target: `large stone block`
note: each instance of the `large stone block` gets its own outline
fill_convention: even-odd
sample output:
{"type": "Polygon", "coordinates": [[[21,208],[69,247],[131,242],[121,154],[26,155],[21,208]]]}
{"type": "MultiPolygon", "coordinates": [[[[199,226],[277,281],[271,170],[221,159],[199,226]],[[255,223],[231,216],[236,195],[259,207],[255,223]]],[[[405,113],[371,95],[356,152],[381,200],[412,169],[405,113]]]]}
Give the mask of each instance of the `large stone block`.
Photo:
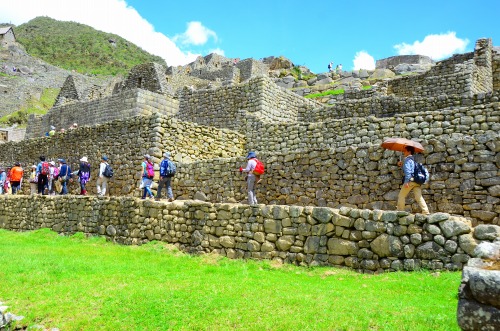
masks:
{"type": "Polygon", "coordinates": [[[380,257],[402,257],[404,254],[402,241],[398,237],[385,234],[381,234],[371,242],[370,247],[374,253],[375,253],[380,257]]]}
{"type": "Polygon", "coordinates": [[[348,240],[341,239],[337,238],[330,238],[327,243],[328,247],[328,253],[334,255],[343,255],[341,256],[350,255],[356,255],[359,248],[358,248],[357,244],[348,240]]]}

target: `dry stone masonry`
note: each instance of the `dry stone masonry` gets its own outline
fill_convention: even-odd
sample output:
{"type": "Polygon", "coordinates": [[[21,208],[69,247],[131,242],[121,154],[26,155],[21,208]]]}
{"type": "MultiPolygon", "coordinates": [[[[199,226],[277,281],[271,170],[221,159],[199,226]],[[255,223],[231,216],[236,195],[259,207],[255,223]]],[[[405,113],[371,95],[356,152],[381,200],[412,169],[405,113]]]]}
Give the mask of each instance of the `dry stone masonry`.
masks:
{"type": "MultiPolygon", "coordinates": [[[[233,62],[216,55],[200,58],[188,66],[166,69],[157,64],[143,64],[133,69],[125,80],[101,85],[78,84],[78,79],[68,78],[60,93],[61,102],[44,116],[29,118],[26,141],[4,144],[0,150],[0,161],[7,165],[19,160],[24,166],[37,162],[39,154],[47,155],[49,159],[66,158],[74,168],[83,155],[91,160],[94,180],[101,154],[109,156],[116,175],[111,183],[110,195],[129,196],[110,200],[77,200],[79,204],[97,204],[104,214],[113,214],[118,201],[138,209],[124,212],[118,227],[109,223],[92,231],[95,224],[82,225],[87,233],[104,233],[111,224],[119,235],[112,240],[133,244],[159,237],[162,241],[177,242],[194,251],[215,251],[231,257],[277,258],[299,264],[333,264],[361,270],[382,271],[422,267],[434,269],[461,268],[471,254],[470,247],[482,239],[474,237],[474,225],[500,225],[500,58],[490,39],[478,39],[474,52],[458,55],[437,63],[429,71],[381,82],[378,87],[365,91],[351,91],[331,98],[324,105],[276,85],[266,73],[267,67],[251,59],[233,62]],[[381,149],[380,144],[385,138],[400,136],[420,141],[427,149],[419,158],[431,170],[431,181],[422,188],[431,212],[438,213],[427,217],[394,211],[402,175],[401,169],[396,166],[400,154],[381,149]],[[131,198],[138,195],[139,166],[144,153],[151,154],[157,166],[164,151],[171,152],[179,168],[172,182],[177,199],[190,200],[194,198],[206,200],[206,203],[140,205],[131,198]],[[257,188],[258,201],[267,205],[254,209],[243,205],[225,205],[246,200],[245,182],[236,169],[245,164],[244,155],[254,149],[266,165],[266,172],[257,188]],[[170,83],[179,77],[202,77],[214,83],[197,89],[189,85],[173,93],[170,83]],[[165,234],[149,224],[151,217],[165,214],[169,221],[176,219],[186,223],[169,223],[165,234]],[[80,128],[50,138],[40,138],[51,126],[67,127],[76,121],[80,128]],[[119,231],[129,226],[126,215],[133,215],[134,236],[119,231]],[[328,213],[328,221],[314,213],[328,213]]],[[[40,197],[26,199],[29,210],[43,209],[63,200],[40,197]]],[[[410,195],[407,210],[413,213],[420,211],[410,195]]],[[[71,211],[57,215],[65,228],[71,211]]],[[[19,203],[16,197],[6,198],[6,203],[19,203]]],[[[15,228],[16,224],[4,219],[7,228],[15,228]]],[[[360,72],[355,75],[367,77],[368,73],[360,72]]],[[[353,78],[342,71],[344,78],[353,78]]],[[[94,193],[92,181],[89,192],[94,193]]]]}
{"type": "MultiPolygon", "coordinates": [[[[491,236],[485,236],[481,227],[473,228],[468,220],[440,212],[429,216],[404,212],[359,209],[291,206],[271,205],[215,204],[198,201],[177,201],[173,203],[161,203],[126,197],[113,197],[109,198],[73,196],[2,196],[0,207],[0,228],[21,231],[48,228],[60,233],[71,234],[77,232],[106,236],[109,240],[126,244],[142,244],[152,240],[159,240],[177,245],[182,250],[199,253],[213,252],[232,258],[270,259],[304,266],[331,265],[345,267],[369,273],[398,270],[417,270],[423,268],[435,270],[459,270],[470,258],[478,244],[492,241],[491,236]]],[[[500,231],[500,227],[489,225],[495,231],[500,231]]]]}

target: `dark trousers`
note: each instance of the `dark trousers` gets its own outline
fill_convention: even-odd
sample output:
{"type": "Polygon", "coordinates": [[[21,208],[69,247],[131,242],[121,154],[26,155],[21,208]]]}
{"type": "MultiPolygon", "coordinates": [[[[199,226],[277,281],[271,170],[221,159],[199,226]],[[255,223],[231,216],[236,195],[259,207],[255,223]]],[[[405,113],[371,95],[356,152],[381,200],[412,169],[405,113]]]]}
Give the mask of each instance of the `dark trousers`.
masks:
{"type": "Polygon", "coordinates": [[[45,189],[48,185],[48,179],[47,175],[45,175],[39,174],[38,179],[38,193],[40,194],[44,194],[44,191],[45,189]]]}
{"type": "Polygon", "coordinates": [[[13,181],[11,182],[12,194],[16,194],[20,189],[20,181],[13,181]]]}

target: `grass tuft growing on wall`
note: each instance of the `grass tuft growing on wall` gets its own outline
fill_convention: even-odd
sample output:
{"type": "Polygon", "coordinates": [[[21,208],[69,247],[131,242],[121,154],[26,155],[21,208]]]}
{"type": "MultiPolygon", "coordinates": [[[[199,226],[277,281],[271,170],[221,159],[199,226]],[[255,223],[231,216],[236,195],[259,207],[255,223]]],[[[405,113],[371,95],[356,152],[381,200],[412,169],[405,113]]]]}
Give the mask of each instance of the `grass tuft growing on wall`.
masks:
{"type": "Polygon", "coordinates": [[[81,232],[68,238],[45,229],[21,233],[0,230],[0,255],[4,257],[0,271],[0,300],[10,307],[9,312],[26,317],[18,326],[42,325],[46,328],[58,328],[62,330],[395,330],[459,330],[456,322],[457,290],[460,280],[460,273],[432,273],[428,272],[392,273],[373,276],[335,268],[307,268],[288,265],[276,265],[270,261],[251,261],[231,260],[214,255],[191,256],[180,252],[173,246],[158,242],[140,246],[121,246],[107,242],[102,238],[86,238],[81,232]]]}

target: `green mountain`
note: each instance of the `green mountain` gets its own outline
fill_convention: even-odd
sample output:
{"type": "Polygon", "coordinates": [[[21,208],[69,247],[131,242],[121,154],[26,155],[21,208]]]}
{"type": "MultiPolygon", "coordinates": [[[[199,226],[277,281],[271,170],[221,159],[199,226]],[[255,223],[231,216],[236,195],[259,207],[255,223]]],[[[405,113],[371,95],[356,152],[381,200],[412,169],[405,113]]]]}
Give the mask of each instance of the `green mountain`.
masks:
{"type": "Polygon", "coordinates": [[[166,65],[165,61],[158,56],[152,55],[130,42],[117,35],[96,30],[89,26],[73,22],[58,21],[48,17],[38,17],[26,23],[14,28],[17,41],[22,44],[31,56],[38,57],[51,64],[69,70],[75,70],[81,73],[86,73],[108,75],[125,74],[135,65],[147,62],[156,62],[166,65]]]}

